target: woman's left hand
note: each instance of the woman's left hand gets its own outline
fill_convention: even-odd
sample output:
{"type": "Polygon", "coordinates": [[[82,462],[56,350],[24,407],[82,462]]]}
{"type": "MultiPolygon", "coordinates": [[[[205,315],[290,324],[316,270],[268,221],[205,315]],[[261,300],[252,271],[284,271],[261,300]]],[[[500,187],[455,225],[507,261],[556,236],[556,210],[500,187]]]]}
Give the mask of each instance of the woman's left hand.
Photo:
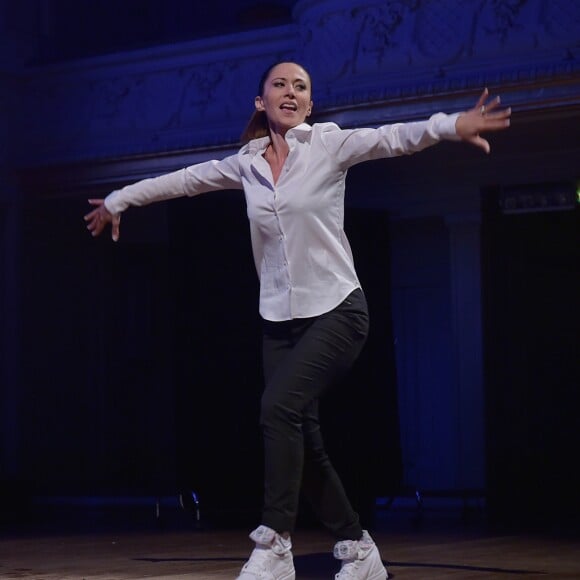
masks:
{"type": "Polygon", "coordinates": [[[488,90],[485,89],[473,109],[459,115],[456,122],[456,131],[461,140],[465,141],[483,149],[486,153],[490,153],[490,146],[488,141],[479,135],[484,132],[504,130],[509,127],[510,123],[511,108],[497,110],[500,103],[500,98],[496,97],[488,102],[488,90]]]}

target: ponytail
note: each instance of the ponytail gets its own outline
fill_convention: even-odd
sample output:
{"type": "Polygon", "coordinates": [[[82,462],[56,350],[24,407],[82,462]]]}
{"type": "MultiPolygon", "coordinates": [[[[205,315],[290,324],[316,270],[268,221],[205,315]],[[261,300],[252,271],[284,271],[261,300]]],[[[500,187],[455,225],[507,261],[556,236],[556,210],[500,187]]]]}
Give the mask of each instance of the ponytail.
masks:
{"type": "Polygon", "coordinates": [[[246,127],[241,137],[242,144],[245,144],[252,140],[270,135],[269,126],[266,114],[264,111],[259,111],[255,110],[250,118],[246,127]]]}

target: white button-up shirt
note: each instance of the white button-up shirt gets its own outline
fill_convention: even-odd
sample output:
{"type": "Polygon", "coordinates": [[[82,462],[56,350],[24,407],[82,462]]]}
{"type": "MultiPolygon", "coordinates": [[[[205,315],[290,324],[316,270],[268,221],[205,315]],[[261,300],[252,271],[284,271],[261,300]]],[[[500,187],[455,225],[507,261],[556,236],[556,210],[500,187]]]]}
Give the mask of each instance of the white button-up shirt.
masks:
{"type": "Polygon", "coordinates": [[[343,130],[333,123],[302,124],[286,132],[289,154],[276,184],[264,155],[270,137],[253,140],[241,148],[238,153],[218,161],[203,162],[159,177],[144,180],[111,193],[105,200],[105,206],[113,214],[121,212],[133,205],[137,206],[181,196],[190,196],[219,189],[244,189],[255,263],[260,282],[260,313],[263,318],[274,321],[317,316],[334,308],[351,292],[360,286],[354,266],[352,253],[343,228],[345,181],[348,168],[362,161],[413,153],[444,139],[456,139],[455,124],[457,116],[438,113],[426,121],[382,126],[376,130],[370,128],[343,130]]]}

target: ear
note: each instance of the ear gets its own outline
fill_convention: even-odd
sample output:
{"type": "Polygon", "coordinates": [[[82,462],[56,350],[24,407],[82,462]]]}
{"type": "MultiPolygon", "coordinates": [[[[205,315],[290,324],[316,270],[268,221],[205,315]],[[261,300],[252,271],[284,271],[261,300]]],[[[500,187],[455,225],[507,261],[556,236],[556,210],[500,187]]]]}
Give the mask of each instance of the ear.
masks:
{"type": "Polygon", "coordinates": [[[308,108],[306,112],[306,116],[309,117],[311,115],[313,107],[313,101],[311,101],[308,108]]]}
{"type": "Polygon", "coordinates": [[[257,111],[265,111],[263,101],[261,96],[256,96],[255,99],[255,107],[257,111]]]}

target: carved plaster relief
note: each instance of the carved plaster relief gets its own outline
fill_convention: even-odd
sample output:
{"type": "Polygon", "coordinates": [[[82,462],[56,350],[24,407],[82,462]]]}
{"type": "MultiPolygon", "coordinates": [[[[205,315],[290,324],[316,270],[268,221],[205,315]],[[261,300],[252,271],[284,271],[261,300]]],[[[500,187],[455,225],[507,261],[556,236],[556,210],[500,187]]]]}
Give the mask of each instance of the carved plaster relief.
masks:
{"type": "Polygon", "coordinates": [[[411,21],[410,14],[416,11],[420,0],[375,3],[362,1],[349,3],[331,2],[327,0],[317,3],[312,1],[304,11],[297,11],[300,16],[299,26],[304,40],[302,48],[299,52],[298,59],[308,64],[319,84],[337,89],[337,81],[341,81],[346,87],[353,83],[353,75],[358,76],[373,74],[382,69],[394,70],[407,68],[411,61],[410,49],[411,21]]]}
{"type": "Polygon", "coordinates": [[[197,126],[201,120],[206,121],[217,118],[225,119],[232,118],[233,113],[235,117],[235,102],[226,98],[231,91],[228,86],[228,77],[233,74],[238,65],[232,62],[222,62],[198,66],[192,69],[181,70],[179,75],[178,98],[177,106],[173,112],[167,128],[197,126]]]}
{"type": "MultiPolygon", "coordinates": [[[[504,70],[506,66],[533,67],[538,61],[532,50],[550,50],[556,45],[578,47],[578,32],[580,25],[580,4],[571,0],[480,0],[467,2],[459,0],[403,0],[378,2],[359,0],[348,4],[326,0],[300,3],[296,12],[304,40],[299,56],[327,83],[344,79],[345,85],[355,85],[352,77],[366,77],[380,73],[389,73],[393,83],[398,77],[414,76],[416,82],[435,76],[442,67],[458,66],[462,75],[468,64],[474,70],[493,71],[497,68],[504,70]]],[[[381,79],[375,83],[384,84],[385,80],[381,79]]]]}
{"type": "Polygon", "coordinates": [[[360,24],[356,37],[354,74],[362,74],[383,68],[398,68],[410,64],[411,60],[410,51],[411,43],[409,42],[411,33],[409,26],[413,14],[417,9],[418,2],[392,2],[366,8],[359,8],[355,13],[360,24]]]}
{"type": "Polygon", "coordinates": [[[90,123],[87,128],[89,134],[96,136],[109,133],[112,131],[141,130],[147,122],[153,121],[148,115],[147,101],[151,101],[151,96],[148,90],[150,83],[143,75],[135,77],[110,78],[89,83],[87,87],[87,99],[91,105],[91,112],[90,123]]]}
{"type": "Polygon", "coordinates": [[[526,0],[492,0],[481,4],[474,27],[475,32],[471,54],[475,56],[481,56],[502,54],[506,58],[517,58],[519,54],[527,52],[538,46],[538,30],[541,26],[541,22],[538,22],[538,15],[539,3],[526,0]]]}
{"type": "Polygon", "coordinates": [[[345,15],[340,12],[332,12],[323,16],[314,22],[304,22],[299,29],[302,47],[297,54],[297,60],[305,65],[310,71],[316,85],[315,89],[317,94],[321,94],[321,89],[336,80],[344,77],[352,71],[354,56],[353,48],[355,27],[350,25],[353,19],[347,15],[349,19],[345,21],[345,15]]]}
{"type": "Polygon", "coordinates": [[[550,41],[557,40],[571,43],[576,49],[580,48],[580,7],[577,0],[553,0],[541,2],[538,13],[538,19],[542,24],[540,34],[541,44],[545,44],[550,41]]]}
{"type": "Polygon", "coordinates": [[[440,65],[457,62],[468,52],[472,26],[473,2],[462,2],[450,7],[448,0],[432,0],[424,5],[421,10],[417,11],[413,37],[414,43],[417,49],[415,59],[440,65]]]}

